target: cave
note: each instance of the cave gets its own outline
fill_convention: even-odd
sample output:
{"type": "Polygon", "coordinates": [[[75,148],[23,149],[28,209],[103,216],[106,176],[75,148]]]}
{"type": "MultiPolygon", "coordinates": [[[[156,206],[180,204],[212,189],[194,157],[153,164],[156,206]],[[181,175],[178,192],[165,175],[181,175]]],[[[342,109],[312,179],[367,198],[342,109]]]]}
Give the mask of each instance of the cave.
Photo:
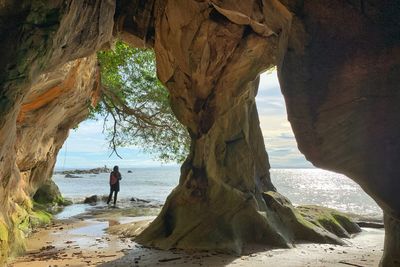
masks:
{"type": "Polygon", "coordinates": [[[268,159],[261,133],[255,100],[260,72],[276,66],[291,125],[301,152],[315,166],[347,175],[361,186],[383,209],[386,235],[381,266],[400,266],[400,199],[397,195],[400,188],[400,168],[396,166],[400,159],[400,114],[398,82],[400,75],[400,5],[395,1],[304,1],[288,0],[240,1],[134,0],[54,1],[46,4],[40,1],[5,1],[0,5],[0,85],[0,201],[0,252],[3,260],[12,252],[23,250],[23,237],[18,228],[32,208],[30,198],[40,186],[50,179],[57,154],[71,129],[87,116],[89,106],[95,104],[99,96],[99,72],[94,52],[111,47],[114,39],[119,38],[136,47],[153,47],[156,53],[158,77],[170,92],[173,111],[180,122],[188,128],[192,140],[190,153],[182,167],[179,185],[170,195],[160,215],[138,238],[139,242],[165,249],[174,248],[215,249],[239,254],[246,243],[257,243],[288,247],[296,240],[341,243],[339,239],[322,229],[312,227],[298,219],[289,202],[275,190],[270,178],[268,159]],[[205,217],[214,223],[211,230],[204,221],[205,217]],[[212,239],[204,235],[205,231],[214,235],[212,239]]]}

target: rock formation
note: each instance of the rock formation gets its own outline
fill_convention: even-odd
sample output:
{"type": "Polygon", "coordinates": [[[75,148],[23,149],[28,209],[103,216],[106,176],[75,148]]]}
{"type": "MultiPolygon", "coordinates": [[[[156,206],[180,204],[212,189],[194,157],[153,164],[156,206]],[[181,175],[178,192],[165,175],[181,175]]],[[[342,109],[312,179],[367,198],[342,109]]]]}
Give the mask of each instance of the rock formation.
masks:
{"type": "Polygon", "coordinates": [[[85,117],[90,102],[96,100],[98,75],[93,53],[108,44],[113,32],[133,46],[152,46],[156,52],[158,75],[170,92],[172,107],[177,117],[188,129],[192,139],[191,152],[183,166],[179,185],[170,195],[159,217],[137,239],[143,242],[160,247],[204,248],[240,252],[244,244],[255,242],[289,247],[293,241],[308,239],[299,233],[313,232],[313,241],[340,242],[320,227],[311,227],[274,188],[270,181],[268,160],[260,130],[255,102],[259,73],[276,64],[288,110],[288,115],[301,151],[316,166],[344,173],[361,185],[383,208],[385,215],[386,240],[382,266],[399,266],[400,226],[399,169],[396,165],[400,158],[400,119],[398,82],[400,75],[399,5],[396,1],[354,0],[343,1],[255,0],[232,1],[228,0],[138,0],[48,1],[6,1],[0,3],[0,182],[0,248],[3,260],[10,246],[20,246],[18,225],[25,220],[31,204],[29,198],[50,176],[56,156],[70,129],[85,117]]]}
{"type": "Polygon", "coordinates": [[[57,154],[68,134],[69,129],[74,127],[87,116],[89,106],[92,100],[96,101],[99,78],[96,57],[92,54],[111,38],[113,23],[114,3],[106,1],[52,1],[48,3],[41,1],[2,1],[0,7],[0,132],[0,262],[4,261],[8,253],[15,254],[23,250],[24,226],[31,220],[32,204],[30,199],[38,188],[50,178],[57,154]]]}
{"type": "MultiPolygon", "coordinates": [[[[297,237],[288,223],[283,219],[282,210],[274,209],[266,204],[263,196],[264,192],[274,190],[270,180],[268,160],[259,123],[255,102],[258,85],[258,73],[275,65],[275,55],[280,38],[274,33],[279,21],[288,22],[289,16],[278,2],[272,1],[268,3],[277,11],[269,18],[272,26],[256,21],[252,1],[243,1],[241,6],[232,6],[221,3],[172,0],[155,2],[155,30],[154,47],[156,54],[158,76],[170,91],[173,110],[177,117],[188,129],[192,139],[191,152],[183,166],[179,185],[170,195],[160,215],[137,239],[140,242],[161,248],[210,249],[232,252],[240,254],[244,245],[251,243],[258,243],[279,246],[291,246],[297,237]]],[[[303,240],[316,239],[313,235],[302,235],[303,240]]],[[[330,242],[338,242],[329,236],[320,239],[330,242]]],[[[263,10],[255,11],[264,16],[263,10]]]]}
{"type": "Polygon", "coordinates": [[[395,1],[304,1],[304,4],[288,5],[294,16],[288,47],[285,53],[283,62],[279,64],[278,71],[281,86],[286,102],[288,114],[299,148],[315,166],[343,173],[359,184],[380,206],[384,210],[386,234],[385,249],[382,266],[400,266],[400,196],[400,169],[397,165],[400,161],[400,92],[399,88],[400,74],[400,4],[395,1]]]}

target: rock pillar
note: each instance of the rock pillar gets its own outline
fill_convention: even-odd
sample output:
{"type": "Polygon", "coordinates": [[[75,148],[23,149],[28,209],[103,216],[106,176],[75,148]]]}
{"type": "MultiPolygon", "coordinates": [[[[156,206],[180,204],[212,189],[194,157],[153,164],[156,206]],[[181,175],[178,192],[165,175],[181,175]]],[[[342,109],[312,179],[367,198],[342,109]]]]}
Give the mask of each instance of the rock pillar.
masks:
{"type": "MultiPolygon", "coordinates": [[[[154,48],[156,53],[158,76],[170,91],[172,108],[179,120],[187,127],[191,137],[191,152],[183,165],[179,184],[169,196],[160,215],[137,239],[141,243],[165,249],[174,248],[218,250],[228,252],[241,253],[244,244],[255,243],[285,247],[290,246],[297,236],[289,221],[294,222],[299,218],[289,216],[291,208],[279,210],[271,206],[279,206],[289,202],[276,202],[262,192],[274,189],[269,176],[269,164],[259,123],[255,100],[258,84],[258,76],[260,72],[274,65],[278,40],[283,40],[284,33],[278,37],[272,29],[276,26],[273,22],[286,20],[285,13],[279,13],[280,4],[273,1],[267,1],[270,6],[275,8],[275,14],[266,17],[271,21],[272,28],[254,19],[256,11],[247,7],[255,4],[251,1],[244,1],[243,7],[221,3],[180,0],[157,1],[155,7],[155,41],[154,48]]],[[[304,238],[313,238],[317,235],[310,234],[304,238]]],[[[264,10],[257,10],[262,15],[264,10]]]]}

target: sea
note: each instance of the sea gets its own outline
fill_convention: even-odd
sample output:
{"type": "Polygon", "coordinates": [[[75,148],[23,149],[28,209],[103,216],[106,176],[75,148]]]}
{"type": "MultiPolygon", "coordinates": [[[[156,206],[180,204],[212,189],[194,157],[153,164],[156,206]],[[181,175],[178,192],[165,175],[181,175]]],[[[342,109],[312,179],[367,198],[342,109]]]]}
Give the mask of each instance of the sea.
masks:
{"type": "MultiPolygon", "coordinates": [[[[357,184],[347,177],[340,174],[319,169],[270,169],[272,182],[280,193],[289,198],[294,205],[306,205],[311,204],[324,206],[347,212],[358,214],[370,218],[382,218],[382,211],[374,201],[357,184]]],[[[179,179],[180,171],[179,167],[163,166],[165,167],[133,168],[124,168],[120,169],[122,176],[120,183],[120,191],[117,198],[121,201],[128,201],[132,198],[136,198],[158,203],[163,204],[168,195],[178,183],[179,179]]],[[[87,196],[96,195],[100,196],[109,194],[109,187],[108,183],[109,177],[109,173],[101,173],[99,174],[79,174],[80,178],[67,178],[62,174],[54,174],[53,179],[58,186],[63,196],[75,203],[72,209],[74,213],[79,213],[80,210],[84,211],[85,206],[79,205],[87,196]]]]}

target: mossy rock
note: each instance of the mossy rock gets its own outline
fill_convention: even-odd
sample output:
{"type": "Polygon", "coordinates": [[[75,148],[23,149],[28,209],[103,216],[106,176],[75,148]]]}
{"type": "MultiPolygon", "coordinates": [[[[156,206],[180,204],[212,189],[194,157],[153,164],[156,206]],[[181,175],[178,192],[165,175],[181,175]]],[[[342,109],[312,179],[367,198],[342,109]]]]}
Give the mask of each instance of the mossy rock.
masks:
{"type": "Polygon", "coordinates": [[[20,205],[15,204],[14,209],[14,213],[10,214],[11,224],[11,228],[9,228],[8,245],[9,246],[8,250],[9,256],[16,256],[22,254],[25,250],[25,239],[26,235],[30,232],[30,223],[29,216],[30,208],[26,206],[25,202],[20,205]]]}
{"type": "Polygon", "coordinates": [[[285,229],[287,237],[289,235],[294,242],[300,242],[302,241],[320,243],[326,243],[343,245],[344,243],[336,234],[321,226],[313,224],[296,209],[287,198],[277,192],[271,191],[262,193],[267,206],[272,211],[268,212],[278,218],[275,220],[277,224],[280,224],[282,229],[285,229]]]}
{"type": "Polygon", "coordinates": [[[52,218],[52,215],[49,213],[43,210],[33,210],[30,214],[29,216],[30,220],[30,227],[39,227],[47,225],[51,222],[52,218]]]}
{"type": "Polygon", "coordinates": [[[73,204],[71,203],[73,202],[64,199],[61,194],[57,185],[52,180],[48,180],[38,188],[38,189],[33,197],[33,199],[36,203],[43,204],[49,206],[65,206],[73,204]]]}
{"type": "Polygon", "coordinates": [[[345,238],[350,238],[352,233],[353,234],[361,232],[361,228],[349,217],[343,213],[336,210],[324,207],[312,205],[298,206],[297,209],[302,216],[307,220],[315,225],[323,228],[331,232],[340,237],[345,238]]]}
{"type": "MultiPolygon", "coordinates": [[[[30,234],[32,229],[36,227],[44,226],[50,223],[52,218],[52,215],[44,210],[45,206],[38,205],[37,203],[33,203],[33,208],[25,204],[21,206],[15,204],[15,213],[12,214],[11,217],[13,228],[9,231],[8,238],[8,246],[6,249],[11,257],[20,255],[25,252],[26,248],[25,239],[30,234]]],[[[3,232],[1,225],[0,226],[0,232],[3,232]]]]}
{"type": "Polygon", "coordinates": [[[4,222],[0,220],[0,266],[5,263],[6,260],[8,255],[8,248],[9,234],[7,225],[4,222]]]}

